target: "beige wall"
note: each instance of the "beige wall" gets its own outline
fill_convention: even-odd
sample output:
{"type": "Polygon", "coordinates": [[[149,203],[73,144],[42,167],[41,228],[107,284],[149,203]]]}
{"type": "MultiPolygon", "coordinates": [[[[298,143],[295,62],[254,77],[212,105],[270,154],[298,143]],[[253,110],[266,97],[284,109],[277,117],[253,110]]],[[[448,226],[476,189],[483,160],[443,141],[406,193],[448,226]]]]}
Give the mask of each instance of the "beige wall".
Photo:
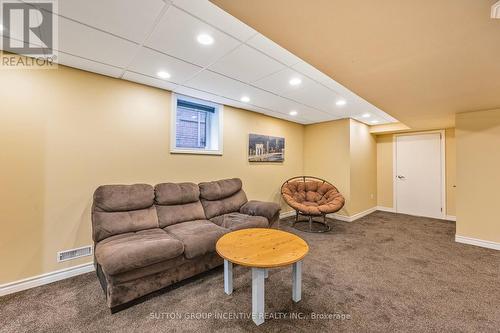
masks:
{"type": "Polygon", "coordinates": [[[446,165],[446,207],[447,215],[456,216],[456,174],[457,166],[456,155],[456,151],[455,128],[445,129],[445,143],[446,157],[445,161],[446,165]]]}
{"type": "MultiPolygon", "coordinates": [[[[334,184],[345,197],[349,199],[350,183],[350,123],[349,119],[342,119],[342,120],[320,123],[306,126],[304,133],[304,150],[303,154],[304,166],[304,174],[317,177],[322,178],[334,184]]],[[[339,213],[344,215],[348,215],[347,204],[339,213]]]]}
{"type": "Polygon", "coordinates": [[[350,120],[350,200],[347,208],[350,216],[367,210],[377,206],[377,180],[376,176],[377,168],[377,160],[376,139],[374,135],[370,134],[370,127],[355,120],[350,120]]]}
{"type": "Polygon", "coordinates": [[[376,195],[377,191],[376,176],[376,142],[374,137],[369,131],[369,127],[357,121],[348,119],[320,123],[306,126],[304,140],[304,173],[326,179],[336,186],[346,199],[346,204],[339,214],[351,216],[376,206],[376,195]]]}
{"type": "Polygon", "coordinates": [[[391,208],[393,207],[393,134],[388,134],[386,135],[380,135],[376,137],[377,145],[377,205],[382,207],[391,208]]]}
{"type": "MultiPolygon", "coordinates": [[[[393,208],[393,134],[386,134],[382,135],[378,135],[376,140],[377,144],[377,188],[378,206],[393,208]]],[[[456,156],[455,129],[445,129],[446,173],[446,207],[447,215],[455,216],[455,202],[456,168],[456,156]]]]}
{"type": "Polygon", "coordinates": [[[499,172],[500,168],[500,109],[494,110],[456,114],[457,175],[457,221],[456,234],[462,236],[500,243],[500,225],[498,215],[500,180],[499,172]]]}
{"type": "Polygon", "coordinates": [[[176,155],[169,154],[171,93],[165,91],[60,66],[60,70],[2,71],[0,78],[1,91],[0,136],[2,169],[0,187],[0,218],[2,225],[0,236],[0,284],[92,261],[89,257],[61,264],[56,263],[57,251],[91,244],[90,210],[92,193],[99,184],[142,182],[152,184],[168,181],[204,181],[230,177],[241,177],[249,198],[280,202],[279,187],[286,178],[302,174],[303,170],[302,158],[304,126],[231,107],[224,107],[224,156],[176,155]],[[247,160],[247,143],[249,132],[286,137],[286,158],[284,163],[249,164],[247,160]]]}

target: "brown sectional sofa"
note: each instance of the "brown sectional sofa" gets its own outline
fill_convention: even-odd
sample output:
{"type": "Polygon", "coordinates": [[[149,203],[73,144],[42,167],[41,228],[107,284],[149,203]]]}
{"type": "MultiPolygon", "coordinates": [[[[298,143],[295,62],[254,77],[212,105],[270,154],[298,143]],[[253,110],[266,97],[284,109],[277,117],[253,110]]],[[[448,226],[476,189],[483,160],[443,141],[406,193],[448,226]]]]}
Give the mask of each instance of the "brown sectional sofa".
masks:
{"type": "Polygon", "coordinates": [[[92,223],[96,271],[107,298],[107,305],[114,312],[128,305],[131,301],[222,264],[223,260],[215,253],[215,244],[221,236],[232,230],[256,227],[268,227],[278,218],[280,209],[278,204],[256,201],[247,201],[240,179],[229,179],[198,184],[190,183],[164,183],[153,186],[145,184],[125,185],[102,185],[95,191],[92,212],[92,223]]]}

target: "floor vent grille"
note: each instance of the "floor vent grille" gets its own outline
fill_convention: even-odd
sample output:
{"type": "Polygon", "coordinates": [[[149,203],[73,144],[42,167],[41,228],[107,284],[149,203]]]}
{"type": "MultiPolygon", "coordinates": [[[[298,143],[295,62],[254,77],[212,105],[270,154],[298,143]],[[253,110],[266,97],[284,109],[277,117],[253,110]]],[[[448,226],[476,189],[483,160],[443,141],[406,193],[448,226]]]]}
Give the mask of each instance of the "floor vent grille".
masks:
{"type": "Polygon", "coordinates": [[[62,262],[86,256],[92,255],[92,247],[90,246],[87,246],[79,248],[63,251],[61,251],[57,253],[57,260],[58,262],[62,262]]]}

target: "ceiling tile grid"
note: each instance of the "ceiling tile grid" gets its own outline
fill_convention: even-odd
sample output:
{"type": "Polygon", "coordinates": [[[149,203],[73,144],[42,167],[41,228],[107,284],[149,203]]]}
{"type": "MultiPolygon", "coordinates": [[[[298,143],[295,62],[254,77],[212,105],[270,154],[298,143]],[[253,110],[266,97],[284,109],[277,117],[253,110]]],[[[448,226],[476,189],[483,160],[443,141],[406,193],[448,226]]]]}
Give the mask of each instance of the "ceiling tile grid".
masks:
{"type": "Polygon", "coordinates": [[[211,3],[207,0],[108,0],[104,2],[99,0],[63,0],[54,12],[59,16],[59,63],[97,73],[123,79],[233,106],[304,124],[351,117],[370,125],[396,122],[392,117],[355,94],[320,71],[211,3]]]}

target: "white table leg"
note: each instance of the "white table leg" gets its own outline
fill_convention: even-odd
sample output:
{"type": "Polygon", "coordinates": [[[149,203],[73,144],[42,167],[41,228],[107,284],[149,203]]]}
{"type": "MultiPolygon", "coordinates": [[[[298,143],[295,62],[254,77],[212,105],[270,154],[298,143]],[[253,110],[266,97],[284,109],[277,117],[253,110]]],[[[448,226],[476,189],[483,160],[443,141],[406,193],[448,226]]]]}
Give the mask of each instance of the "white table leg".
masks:
{"type": "Polygon", "coordinates": [[[302,273],[302,261],[297,261],[299,262],[294,263],[292,269],[292,298],[294,302],[299,302],[301,299],[301,295],[302,273]]]}
{"type": "Polygon", "coordinates": [[[269,275],[269,270],[267,269],[265,269],[265,278],[267,279],[269,275]]]}
{"type": "Polygon", "coordinates": [[[232,262],[228,261],[229,260],[224,260],[224,289],[225,293],[229,295],[232,294],[233,290],[233,275],[232,270],[233,266],[232,262]]]}
{"type": "Polygon", "coordinates": [[[259,325],[263,323],[265,318],[264,308],[264,291],[265,269],[259,268],[252,268],[252,317],[255,324],[259,325]]]}

